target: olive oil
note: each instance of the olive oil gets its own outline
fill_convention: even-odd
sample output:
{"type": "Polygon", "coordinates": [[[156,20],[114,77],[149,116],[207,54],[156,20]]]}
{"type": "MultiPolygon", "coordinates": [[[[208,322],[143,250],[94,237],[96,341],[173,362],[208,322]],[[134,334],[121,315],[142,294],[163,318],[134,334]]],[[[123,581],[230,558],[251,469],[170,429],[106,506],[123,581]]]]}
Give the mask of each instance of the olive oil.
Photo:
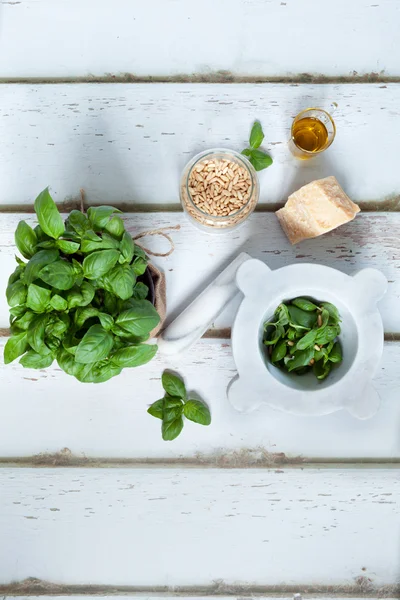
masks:
{"type": "Polygon", "coordinates": [[[315,153],[324,149],[328,142],[329,136],[327,128],[318,118],[312,117],[304,117],[293,123],[292,130],[292,134],[293,140],[297,147],[307,152],[315,153]]]}

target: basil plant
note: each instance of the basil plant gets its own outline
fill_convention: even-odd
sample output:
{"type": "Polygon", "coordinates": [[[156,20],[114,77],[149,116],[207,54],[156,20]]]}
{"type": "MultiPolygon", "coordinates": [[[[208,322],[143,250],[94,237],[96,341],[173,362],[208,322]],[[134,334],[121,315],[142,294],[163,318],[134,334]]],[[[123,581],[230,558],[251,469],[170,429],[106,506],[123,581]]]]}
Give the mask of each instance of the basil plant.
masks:
{"type": "Polygon", "coordinates": [[[15,257],[18,265],[9,279],[6,295],[10,310],[11,335],[5,347],[4,360],[7,365],[21,356],[19,363],[26,367],[40,369],[47,368],[56,360],[60,368],[81,382],[94,383],[104,382],[117,375],[126,367],[135,367],[150,361],[158,350],[156,345],[146,344],[150,332],[159,322],[160,318],[155,308],[147,298],[149,290],[145,284],[137,280],[147,269],[146,255],[126,231],[118,210],[109,206],[90,207],[86,214],[73,209],[64,223],[47,187],[34,201],[38,224],[33,230],[25,221],[20,221],[15,232],[15,244],[25,260],[15,257]]]}

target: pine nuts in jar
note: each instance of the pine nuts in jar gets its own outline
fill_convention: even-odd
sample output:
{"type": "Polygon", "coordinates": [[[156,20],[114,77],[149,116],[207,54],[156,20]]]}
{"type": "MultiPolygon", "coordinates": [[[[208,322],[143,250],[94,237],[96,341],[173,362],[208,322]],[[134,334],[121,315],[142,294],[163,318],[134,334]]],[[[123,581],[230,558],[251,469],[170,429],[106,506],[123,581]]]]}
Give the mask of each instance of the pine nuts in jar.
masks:
{"type": "Polygon", "coordinates": [[[202,229],[212,232],[221,232],[225,230],[231,230],[244,222],[253,211],[259,199],[259,184],[256,171],[246,157],[232,150],[220,149],[213,149],[201,153],[194,157],[186,166],[181,177],[180,192],[181,203],[191,221],[202,229]]]}

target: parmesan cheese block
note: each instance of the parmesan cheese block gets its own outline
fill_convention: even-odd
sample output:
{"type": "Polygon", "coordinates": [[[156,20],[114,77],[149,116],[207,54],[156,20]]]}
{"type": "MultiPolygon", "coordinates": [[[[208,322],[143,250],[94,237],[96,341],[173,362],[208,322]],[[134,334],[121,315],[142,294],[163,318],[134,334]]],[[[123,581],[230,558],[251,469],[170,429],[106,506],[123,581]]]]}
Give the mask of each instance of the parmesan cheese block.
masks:
{"type": "Polygon", "coordinates": [[[290,196],[284,207],[276,212],[278,219],[290,242],[294,244],[308,238],[313,238],[332,230],[345,223],[351,221],[360,210],[359,206],[351,201],[342,189],[333,175],[323,179],[314,181],[304,186],[290,196]]]}

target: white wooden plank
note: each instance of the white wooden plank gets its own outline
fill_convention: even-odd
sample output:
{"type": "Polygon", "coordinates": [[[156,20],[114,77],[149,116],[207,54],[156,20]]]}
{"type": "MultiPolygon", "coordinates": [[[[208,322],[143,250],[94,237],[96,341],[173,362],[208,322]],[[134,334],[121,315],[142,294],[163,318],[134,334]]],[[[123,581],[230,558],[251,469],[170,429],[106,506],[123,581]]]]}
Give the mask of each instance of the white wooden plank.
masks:
{"type": "MultiPolygon", "coordinates": [[[[197,229],[181,213],[126,214],[126,226],[135,236],[138,232],[164,227],[180,225],[180,231],[170,231],[175,244],[175,251],[167,259],[156,259],[156,263],[165,271],[167,282],[168,310],[169,321],[189,303],[190,299],[197,295],[214,276],[219,272],[241,251],[245,251],[255,258],[263,260],[273,269],[298,261],[324,264],[351,274],[365,267],[374,267],[383,271],[389,281],[388,292],[380,304],[386,332],[400,332],[400,313],[398,309],[400,298],[399,268],[400,264],[400,213],[368,213],[359,215],[353,222],[319,238],[306,241],[292,248],[273,213],[255,213],[241,228],[234,232],[212,236],[197,229]]],[[[36,221],[32,215],[2,214],[0,222],[0,251],[1,255],[0,290],[5,290],[8,277],[15,267],[15,255],[14,232],[18,222],[22,217],[32,224],[36,221]]],[[[214,323],[217,328],[232,326],[238,302],[223,313],[214,323]]],[[[141,240],[145,245],[159,251],[169,250],[169,246],[165,239],[153,237],[141,240]]],[[[0,293],[0,328],[8,325],[8,310],[4,294],[0,293]]]]}
{"type": "Polygon", "coordinates": [[[0,530],[2,540],[8,540],[0,547],[0,583],[6,583],[32,577],[64,584],[106,584],[145,586],[205,585],[219,579],[228,584],[273,585],[314,583],[329,585],[354,585],[356,577],[367,575],[376,587],[397,582],[399,559],[399,535],[400,477],[395,470],[328,470],[286,471],[244,470],[86,469],[1,469],[0,530]]]}
{"type": "MultiPolygon", "coordinates": [[[[286,201],[288,194],[313,179],[335,174],[352,200],[365,202],[383,200],[400,193],[400,174],[397,163],[397,147],[400,134],[400,84],[376,85],[288,85],[268,84],[256,85],[98,84],[60,85],[0,85],[0,134],[2,141],[0,149],[0,206],[32,204],[35,197],[45,186],[50,185],[58,202],[79,195],[79,187],[85,188],[89,203],[179,204],[178,184],[181,172],[189,158],[201,150],[221,146],[241,150],[246,146],[250,128],[255,118],[260,120],[266,133],[265,146],[271,153],[275,163],[266,171],[260,173],[261,190],[260,205],[286,201]],[[332,147],[321,156],[305,162],[293,158],[287,146],[292,118],[307,105],[329,108],[333,101],[339,104],[334,116],[337,123],[337,137],[332,147]]],[[[22,3],[47,9],[47,2],[28,3],[22,3]]],[[[71,38],[74,44],[79,35],[75,32],[71,38]]],[[[37,33],[30,20],[29,28],[37,33]]],[[[10,9],[20,11],[19,5],[10,9]]]]}
{"type": "Polygon", "coordinates": [[[163,460],[189,458],[213,465],[240,466],[280,463],[282,458],[271,456],[283,452],[289,457],[379,459],[400,458],[400,441],[398,431],[400,413],[398,368],[400,353],[400,343],[386,343],[381,365],[374,382],[382,400],[380,411],[371,420],[359,421],[344,411],[317,418],[288,415],[265,406],[250,414],[245,415],[235,412],[226,399],[226,388],[236,372],[229,342],[216,340],[203,340],[183,356],[168,360],[157,357],[148,365],[135,369],[127,369],[117,378],[101,385],[81,384],[55,366],[43,371],[23,369],[17,362],[7,366],[0,365],[1,394],[0,403],[0,457],[30,456],[40,453],[56,453],[65,447],[76,456],[163,460]],[[185,378],[187,389],[198,394],[209,404],[212,414],[212,423],[208,428],[187,422],[181,435],[173,442],[164,442],[161,437],[161,422],[146,413],[148,405],[162,396],[161,375],[166,367],[176,370],[185,378]]]}
{"type": "Polygon", "coordinates": [[[0,66],[0,77],[69,76],[112,73],[132,73],[136,75],[167,75],[199,73],[207,74],[211,71],[226,70],[238,75],[273,76],[309,72],[336,75],[376,72],[388,75],[400,75],[400,67],[396,43],[400,19],[398,2],[394,0],[380,0],[374,4],[365,0],[353,0],[350,7],[346,0],[339,0],[324,11],[317,0],[290,1],[270,0],[223,0],[217,3],[205,0],[200,4],[192,0],[155,0],[151,3],[115,0],[112,4],[90,0],[52,1],[20,0],[16,2],[2,0],[2,40],[0,66]]]}

